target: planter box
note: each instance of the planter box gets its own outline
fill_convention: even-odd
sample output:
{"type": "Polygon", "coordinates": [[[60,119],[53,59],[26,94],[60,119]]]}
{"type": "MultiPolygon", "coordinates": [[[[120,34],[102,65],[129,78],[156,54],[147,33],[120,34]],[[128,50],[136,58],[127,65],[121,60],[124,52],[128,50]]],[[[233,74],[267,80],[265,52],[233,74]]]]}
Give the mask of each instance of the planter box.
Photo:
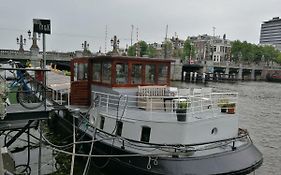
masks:
{"type": "Polygon", "coordinates": [[[228,107],[227,113],[230,114],[235,114],[235,108],[233,107],[229,108],[228,107]]]}
{"type": "Polygon", "coordinates": [[[176,109],[177,119],[177,121],[183,122],[186,121],[186,109],[176,109]]]}

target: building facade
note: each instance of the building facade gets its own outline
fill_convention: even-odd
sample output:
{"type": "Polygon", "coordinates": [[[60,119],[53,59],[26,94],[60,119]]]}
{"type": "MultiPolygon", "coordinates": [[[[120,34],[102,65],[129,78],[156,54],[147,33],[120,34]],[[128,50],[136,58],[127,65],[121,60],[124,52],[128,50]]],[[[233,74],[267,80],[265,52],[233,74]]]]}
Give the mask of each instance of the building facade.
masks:
{"type": "Polygon", "coordinates": [[[277,49],[281,51],[281,19],[278,17],[274,17],[273,19],[268,21],[264,21],[261,25],[260,40],[260,44],[271,45],[275,46],[277,49]]]}
{"type": "Polygon", "coordinates": [[[218,36],[211,36],[206,34],[204,35],[194,36],[189,38],[192,42],[194,45],[196,53],[195,59],[199,61],[207,61],[220,62],[229,61],[230,59],[231,49],[231,45],[230,40],[227,40],[225,34],[223,38],[222,38],[218,36]]]}

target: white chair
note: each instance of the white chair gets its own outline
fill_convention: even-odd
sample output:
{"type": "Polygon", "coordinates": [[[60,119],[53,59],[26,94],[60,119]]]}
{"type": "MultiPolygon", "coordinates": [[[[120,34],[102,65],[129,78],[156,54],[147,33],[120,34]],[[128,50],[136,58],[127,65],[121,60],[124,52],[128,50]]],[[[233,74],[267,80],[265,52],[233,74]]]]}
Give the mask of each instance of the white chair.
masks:
{"type": "Polygon", "coordinates": [[[212,88],[202,88],[202,106],[207,107],[208,109],[213,106],[211,96],[212,92],[212,88]]]}
{"type": "Polygon", "coordinates": [[[202,93],[202,89],[200,88],[194,88],[192,94],[194,96],[200,96],[202,93]]]}

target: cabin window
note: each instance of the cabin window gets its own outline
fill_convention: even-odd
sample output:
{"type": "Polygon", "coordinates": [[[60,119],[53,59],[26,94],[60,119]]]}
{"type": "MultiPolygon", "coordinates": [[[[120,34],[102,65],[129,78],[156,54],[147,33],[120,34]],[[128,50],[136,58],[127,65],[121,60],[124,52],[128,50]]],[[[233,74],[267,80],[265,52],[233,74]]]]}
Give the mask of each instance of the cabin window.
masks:
{"type": "Polygon", "coordinates": [[[142,82],[142,78],[141,74],[142,70],[142,65],[140,64],[132,64],[132,70],[131,74],[132,80],[132,84],[141,84],[142,82]]]}
{"type": "Polygon", "coordinates": [[[104,62],[102,65],[102,83],[106,83],[110,84],[111,82],[111,63],[109,62],[104,62]]]}
{"type": "Polygon", "coordinates": [[[128,82],[128,64],[124,63],[117,63],[116,66],[116,70],[115,68],[116,74],[116,84],[127,84],[128,82]]]}
{"type": "Polygon", "coordinates": [[[78,63],[74,63],[74,81],[77,81],[77,77],[78,67],[78,63]]]}
{"type": "Polygon", "coordinates": [[[88,76],[87,73],[88,75],[88,65],[85,63],[74,63],[74,81],[81,80],[87,80],[88,76]]]}
{"type": "Polygon", "coordinates": [[[92,77],[93,81],[95,81],[100,82],[101,78],[101,63],[94,63],[93,66],[93,79],[92,77]]]}
{"type": "Polygon", "coordinates": [[[121,136],[122,135],[123,123],[120,121],[116,121],[116,127],[117,127],[116,131],[116,135],[121,136]]]}
{"type": "Polygon", "coordinates": [[[167,83],[168,70],[168,66],[163,64],[159,64],[161,65],[158,65],[158,83],[163,84],[163,83],[167,83]]]}
{"type": "Polygon", "coordinates": [[[145,67],[145,83],[148,84],[154,84],[156,83],[155,79],[156,81],[155,65],[153,64],[147,64],[145,67]]]}
{"type": "Polygon", "coordinates": [[[140,140],[144,142],[149,142],[150,141],[150,137],[151,129],[150,127],[144,126],[143,128],[142,126],[141,139],[140,140]]]}
{"type": "Polygon", "coordinates": [[[100,129],[102,129],[103,131],[105,120],[106,119],[102,116],[100,116],[100,129]]]}

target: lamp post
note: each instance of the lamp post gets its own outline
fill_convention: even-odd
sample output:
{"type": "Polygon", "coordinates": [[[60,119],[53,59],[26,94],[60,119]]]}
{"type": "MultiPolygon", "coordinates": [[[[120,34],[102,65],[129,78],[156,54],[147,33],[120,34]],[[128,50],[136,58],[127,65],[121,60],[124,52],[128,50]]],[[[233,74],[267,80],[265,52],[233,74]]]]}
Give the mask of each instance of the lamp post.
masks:
{"type": "Polygon", "coordinates": [[[83,55],[84,55],[87,56],[85,55],[90,55],[89,48],[89,43],[86,42],[88,41],[84,41],[84,43],[82,43],[83,55]]]}
{"type": "Polygon", "coordinates": [[[39,48],[37,44],[37,40],[40,40],[40,34],[33,31],[32,33],[31,30],[29,30],[27,31],[28,35],[28,39],[32,40],[32,46],[30,48],[31,55],[30,60],[31,64],[33,67],[37,67],[42,66],[39,64],[42,64],[40,60],[43,59],[39,57],[39,48]]]}
{"type": "Polygon", "coordinates": [[[33,34],[29,29],[28,32],[27,31],[29,38],[28,39],[32,40],[32,45],[30,49],[31,51],[35,49],[37,49],[39,52],[39,48],[37,44],[37,40],[40,40],[40,36],[39,32],[36,36],[36,33],[34,31],[33,34]],[[32,37],[31,38],[31,33],[32,33],[32,37]],[[37,36],[38,35],[38,38],[37,36]]]}
{"type": "Polygon", "coordinates": [[[86,42],[88,41],[84,41],[84,43],[82,43],[82,47],[84,52],[86,52],[89,48],[89,43],[86,42]]]}
{"type": "Polygon", "coordinates": [[[118,40],[116,35],[114,35],[114,36],[111,40],[111,46],[113,47],[113,51],[112,52],[116,54],[118,54],[119,44],[120,43],[119,38],[118,40]]]}
{"type": "Polygon", "coordinates": [[[20,45],[19,52],[24,52],[24,50],[23,46],[26,45],[26,39],[24,38],[23,37],[21,34],[19,39],[17,36],[16,40],[18,45],[19,44],[20,45]]]}

